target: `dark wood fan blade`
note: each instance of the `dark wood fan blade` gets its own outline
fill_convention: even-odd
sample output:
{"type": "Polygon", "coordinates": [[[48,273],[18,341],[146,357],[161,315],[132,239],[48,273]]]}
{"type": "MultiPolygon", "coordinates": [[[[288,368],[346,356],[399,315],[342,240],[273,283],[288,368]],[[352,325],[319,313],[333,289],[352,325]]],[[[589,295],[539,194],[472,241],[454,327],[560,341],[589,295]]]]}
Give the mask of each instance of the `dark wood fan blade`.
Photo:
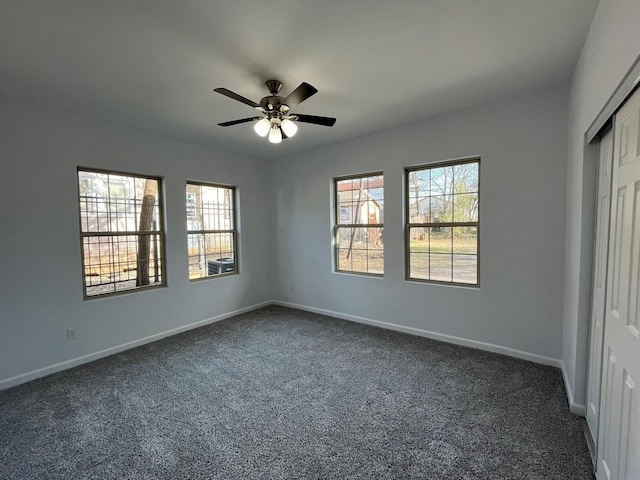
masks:
{"type": "Polygon", "coordinates": [[[295,114],[298,122],[308,123],[326,126],[331,127],[335,124],[336,118],[327,117],[310,115],[299,114],[295,114]]]}
{"type": "Polygon", "coordinates": [[[290,110],[319,91],[316,88],[305,82],[303,82],[287,97],[285,99],[283,103],[289,106],[290,110]]]}
{"type": "Polygon", "coordinates": [[[262,110],[262,107],[257,103],[253,101],[231,91],[225,88],[215,88],[214,91],[228,97],[246,104],[252,107],[257,109],[262,110]]]}
{"type": "Polygon", "coordinates": [[[263,117],[251,117],[249,118],[245,118],[221,123],[217,124],[224,127],[239,124],[257,120],[259,120],[263,117]]]}

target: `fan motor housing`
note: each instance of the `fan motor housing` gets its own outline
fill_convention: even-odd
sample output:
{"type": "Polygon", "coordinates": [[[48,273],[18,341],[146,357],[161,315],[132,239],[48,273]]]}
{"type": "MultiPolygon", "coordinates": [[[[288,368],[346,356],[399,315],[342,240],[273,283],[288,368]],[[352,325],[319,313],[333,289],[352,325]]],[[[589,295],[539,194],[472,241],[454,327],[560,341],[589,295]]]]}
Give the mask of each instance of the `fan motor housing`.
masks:
{"type": "Polygon", "coordinates": [[[260,105],[266,112],[270,112],[274,111],[283,113],[287,113],[289,111],[289,107],[284,102],[285,98],[275,95],[265,97],[260,100],[260,105]]]}

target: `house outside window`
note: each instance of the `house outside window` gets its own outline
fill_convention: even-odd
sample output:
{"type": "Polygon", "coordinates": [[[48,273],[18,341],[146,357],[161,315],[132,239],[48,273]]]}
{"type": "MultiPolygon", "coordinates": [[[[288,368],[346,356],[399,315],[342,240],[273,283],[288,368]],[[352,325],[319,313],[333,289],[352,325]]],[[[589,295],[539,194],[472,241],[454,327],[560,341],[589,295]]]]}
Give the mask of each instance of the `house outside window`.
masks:
{"type": "Polygon", "coordinates": [[[186,210],[189,276],[190,280],[217,277],[238,273],[236,215],[235,199],[236,191],[234,187],[190,181],[186,183],[186,210]]]}
{"type": "Polygon", "coordinates": [[[471,286],[479,286],[479,193],[480,159],[475,158],[408,168],[405,173],[405,199],[406,275],[407,279],[427,282],[471,286]]]}
{"type": "Polygon", "coordinates": [[[384,272],[383,228],[384,222],[384,178],[381,172],[362,175],[338,178],[334,179],[334,201],[335,209],[334,213],[335,221],[334,229],[335,271],[344,272],[382,276],[384,272]]]}
{"type": "Polygon", "coordinates": [[[140,289],[165,285],[164,260],[164,235],[161,178],[89,169],[78,168],[78,195],[83,277],[83,292],[85,298],[119,293],[140,289]]]}

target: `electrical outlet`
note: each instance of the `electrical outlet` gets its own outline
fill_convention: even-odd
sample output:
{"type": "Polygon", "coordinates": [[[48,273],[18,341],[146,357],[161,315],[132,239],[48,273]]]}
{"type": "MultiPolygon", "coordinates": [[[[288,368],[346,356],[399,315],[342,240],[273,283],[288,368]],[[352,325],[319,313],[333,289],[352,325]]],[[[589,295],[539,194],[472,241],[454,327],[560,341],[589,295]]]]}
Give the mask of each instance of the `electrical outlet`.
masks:
{"type": "Polygon", "coordinates": [[[67,340],[74,340],[78,338],[76,329],[67,329],[67,340]]]}

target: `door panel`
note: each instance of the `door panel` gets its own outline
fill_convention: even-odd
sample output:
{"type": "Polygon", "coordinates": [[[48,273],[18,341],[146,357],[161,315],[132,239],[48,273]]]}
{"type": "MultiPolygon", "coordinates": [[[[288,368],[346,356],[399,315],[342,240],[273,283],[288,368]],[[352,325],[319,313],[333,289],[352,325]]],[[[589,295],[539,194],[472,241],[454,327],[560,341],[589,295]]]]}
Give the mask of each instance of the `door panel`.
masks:
{"type": "Polygon", "coordinates": [[[640,402],[637,384],[640,379],[640,335],[638,329],[638,303],[640,299],[638,284],[638,266],[640,255],[640,91],[637,90],[616,115],[614,123],[614,164],[612,176],[612,221],[609,243],[610,260],[608,269],[604,331],[604,350],[607,354],[600,398],[600,420],[597,469],[597,480],[640,480],[640,402]]]}

